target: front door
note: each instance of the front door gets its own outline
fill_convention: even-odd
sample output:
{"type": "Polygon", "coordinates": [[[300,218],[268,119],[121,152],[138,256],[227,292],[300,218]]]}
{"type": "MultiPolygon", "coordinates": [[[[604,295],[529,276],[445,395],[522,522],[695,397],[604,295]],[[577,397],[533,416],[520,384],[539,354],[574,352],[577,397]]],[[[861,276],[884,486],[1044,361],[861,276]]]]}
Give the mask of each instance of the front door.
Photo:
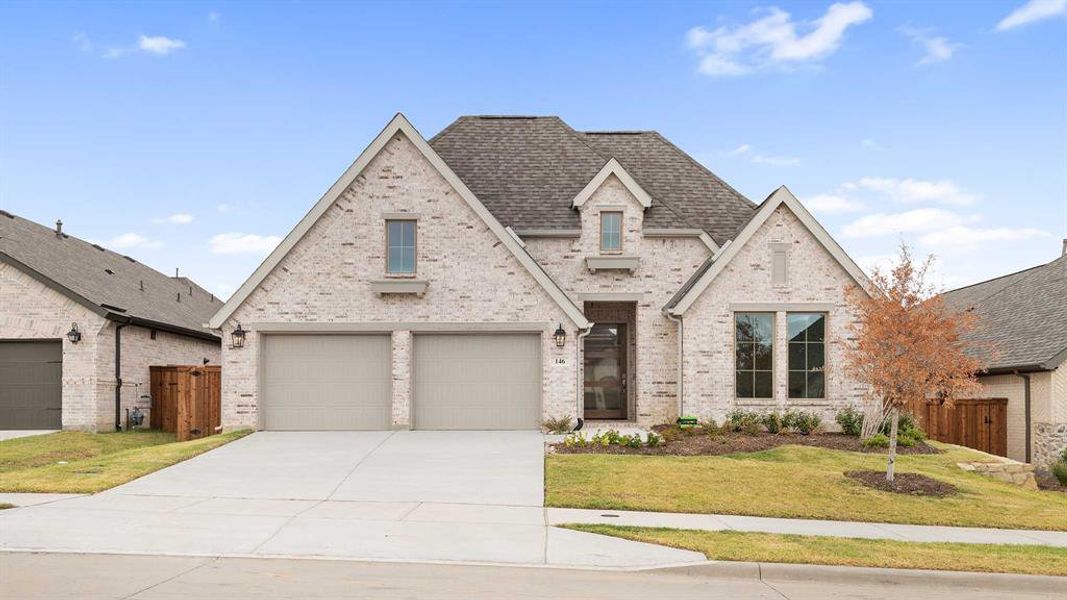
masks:
{"type": "Polygon", "coordinates": [[[584,413],[586,418],[595,419],[626,419],[628,402],[627,385],[627,361],[628,329],[626,323],[596,323],[584,340],[584,413]]]}

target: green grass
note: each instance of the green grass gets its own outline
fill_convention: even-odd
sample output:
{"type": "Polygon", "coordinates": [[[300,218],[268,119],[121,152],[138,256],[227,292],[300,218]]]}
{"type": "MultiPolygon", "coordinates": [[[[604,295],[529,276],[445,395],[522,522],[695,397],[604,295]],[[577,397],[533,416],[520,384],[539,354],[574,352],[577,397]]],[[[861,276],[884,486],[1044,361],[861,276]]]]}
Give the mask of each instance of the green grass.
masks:
{"type": "Polygon", "coordinates": [[[599,525],[565,525],[566,528],[702,552],[712,560],[810,564],[1028,574],[1067,576],[1067,548],[1025,545],[998,545],[947,543],[930,543],[757,533],[729,531],[703,531],[599,525]]]}
{"type": "Polygon", "coordinates": [[[113,487],[182,461],[247,435],[251,431],[241,430],[180,443],[176,442],[174,434],[155,431],[142,431],[95,434],[80,432],[64,432],[16,439],[0,442],[0,492],[83,493],[93,493],[113,487]]]}
{"type": "Polygon", "coordinates": [[[1067,530],[1067,495],[1059,492],[1028,490],[959,469],[956,462],[982,459],[980,455],[963,447],[935,444],[948,451],[943,454],[898,456],[897,472],[918,472],[957,486],[961,493],[942,498],[908,496],[873,490],[843,476],[844,472],[857,469],[885,470],[885,456],[810,447],[785,446],[762,452],[721,456],[690,457],[580,454],[552,454],[546,458],[546,505],[555,507],[729,514],[780,517],[986,527],[1067,530]]]}

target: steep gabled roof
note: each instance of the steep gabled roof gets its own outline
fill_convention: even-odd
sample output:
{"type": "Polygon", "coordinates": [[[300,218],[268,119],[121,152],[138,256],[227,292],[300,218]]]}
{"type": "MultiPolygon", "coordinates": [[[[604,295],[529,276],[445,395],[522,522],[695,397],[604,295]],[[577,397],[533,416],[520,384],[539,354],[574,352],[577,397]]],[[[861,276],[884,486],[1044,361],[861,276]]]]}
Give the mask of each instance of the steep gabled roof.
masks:
{"type": "Polygon", "coordinates": [[[708,232],[717,243],[721,244],[755,213],[755,205],[656,132],[577,132],[557,117],[464,116],[455,121],[430,140],[430,144],[500,221],[516,230],[579,230],[580,218],[572,208],[572,201],[587,185],[613,157],[653,200],[644,217],[645,227],[667,229],[698,229],[708,232]]]}
{"type": "Polygon", "coordinates": [[[737,236],[706,261],[663,308],[664,312],[675,315],[682,315],[740,251],[756,232],[780,206],[786,206],[808,230],[812,235],[851,277],[856,284],[869,293],[873,286],[862,270],[785,186],[781,186],[762,203],[753,218],[738,232],[737,236]]]}
{"type": "Polygon", "coordinates": [[[480,218],[574,323],[580,328],[587,328],[592,325],[578,308],[527,252],[520,241],[499,222],[472,191],[441,158],[404,116],[398,113],[301,220],[256,270],[210,320],[209,325],[216,330],[223,324],[274,269],[382,150],[393,136],[399,133],[406,137],[480,218]]]}
{"type": "Polygon", "coordinates": [[[223,302],[187,278],[169,277],[131,258],[67,234],[57,235],[55,230],[0,210],[0,261],[8,263],[54,289],[105,317],[121,321],[133,320],[143,325],[216,340],[218,336],[202,326],[223,302]]]}
{"type": "Polygon", "coordinates": [[[977,346],[992,345],[995,350],[989,371],[1006,371],[1016,369],[1023,371],[1055,369],[1067,359],[1067,256],[1062,256],[1050,263],[947,292],[943,296],[947,307],[957,311],[972,310],[979,318],[978,326],[966,338],[977,346]]]}

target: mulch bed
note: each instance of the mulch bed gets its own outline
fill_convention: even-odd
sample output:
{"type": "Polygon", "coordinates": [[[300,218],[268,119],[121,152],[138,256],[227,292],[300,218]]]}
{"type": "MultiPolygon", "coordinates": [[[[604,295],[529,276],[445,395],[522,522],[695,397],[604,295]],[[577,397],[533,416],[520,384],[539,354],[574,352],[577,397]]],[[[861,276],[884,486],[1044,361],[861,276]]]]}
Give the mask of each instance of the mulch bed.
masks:
{"type": "MultiPolygon", "coordinates": [[[[583,448],[573,447],[569,448],[560,443],[554,446],[555,452],[563,454],[580,454],[585,453],[608,454],[665,455],[687,456],[720,455],[763,451],[786,445],[798,445],[857,452],[884,454],[888,450],[880,448],[867,449],[862,446],[858,437],[834,433],[827,433],[804,435],[792,432],[748,434],[738,432],[706,433],[698,428],[683,430],[678,439],[668,441],[657,447],[632,448],[621,446],[590,446],[583,448]]],[[[923,442],[909,448],[898,446],[898,454],[937,454],[941,451],[923,442]]],[[[652,428],[662,435],[672,426],[652,428]]]]}
{"type": "Polygon", "coordinates": [[[921,474],[911,473],[895,473],[893,482],[886,481],[886,473],[882,471],[850,471],[845,473],[846,476],[868,487],[888,492],[918,496],[943,497],[957,493],[958,489],[954,486],[921,474]]]}

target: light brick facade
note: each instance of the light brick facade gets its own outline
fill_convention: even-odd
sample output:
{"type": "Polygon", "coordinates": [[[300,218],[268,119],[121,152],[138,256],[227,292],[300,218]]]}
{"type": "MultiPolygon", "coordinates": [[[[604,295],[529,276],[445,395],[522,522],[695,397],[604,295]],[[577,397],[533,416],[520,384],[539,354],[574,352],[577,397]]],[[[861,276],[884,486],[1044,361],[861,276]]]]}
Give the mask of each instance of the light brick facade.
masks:
{"type": "Polygon", "coordinates": [[[733,259],[688,310],[684,318],[683,411],[688,414],[720,420],[734,407],[759,410],[781,410],[791,407],[820,412],[826,425],[833,428],[833,417],[841,407],[862,404],[865,388],[847,376],[844,366],[844,355],[851,336],[849,327],[856,319],[846,300],[846,287],[856,285],[851,277],[791,211],[787,206],[781,204],[744,245],[733,259]],[[734,350],[734,314],[738,305],[753,303],[803,305],[808,303],[830,305],[826,315],[826,391],[823,399],[789,399],[788,394],[788,346],[785,308],[768,308],[775,313],[774,356],[774,397],[769,399],[735,399],[734,350]],[[788,281],[784,284],[772,284],[771,269],[772,244],[788,243],[788,281]]]}
{"type": "Polygon", "coordinates": [[[248,332],[244,348],[223,350],[223,422],[225,427],[258,426],[259,350],[263,333],[280,324],[319,324],[339,333],[347,323],[364,331],[371,327],[393,335],[393,427],[405,428],[410,425],[412,335],[418,335],[420,324],[500,324],[505,330],[508,323],[537,323],[541,332],[543,361],[542,400],[544,415],[577,415],[576,327],[549,295],[407,137],[398,133],[222,326],[227,333],[239,322],[248,332]],[[425,295],[397,294],[375,295],[370,282],[385,279],[385,220],[401,212],[418,220],[417,271],[414,278],[429,282],[425,295]],[[566,347],[558,349],[551,335],[561,322],[569,331],[566,347]]]}
{"type": "MultiPolygon", "coordinates": [[[[1044,466],[1055,460],[1067,445],[1067,368],[1061,366],[1055,370],[1028,373],[1030,381],[1031,461],[1034,465],[1044,466]]],[[[981,398],[1007,398],[1007,456],[1013,460],[1026,461],[1025,380],[1014,373],[979,377],[982,389],[981,398]]]]}
{"type": "MultiPolygon", "coordinates": [[[[114,332],[115,324],[7,263],[0,263],[0,340],[61,340],[63,348],[62,383],[62,424],[64,429],[107,431],[114,429],[114,393],[116,381],[114,370],[114,332]],[[65,338],[73,323],[77,324],[83,336],[76,345],[65,338]]],[[[122,411],[137,405],[147,409],[150,405],[148,383],[149,365],[182,364],[200,364],[205,357],[217,365],[221,358],[220,345],[215,342],[158,331],[155,340],[151,340],[151,330],[130,325],[122,331],[122,411]]]]}

